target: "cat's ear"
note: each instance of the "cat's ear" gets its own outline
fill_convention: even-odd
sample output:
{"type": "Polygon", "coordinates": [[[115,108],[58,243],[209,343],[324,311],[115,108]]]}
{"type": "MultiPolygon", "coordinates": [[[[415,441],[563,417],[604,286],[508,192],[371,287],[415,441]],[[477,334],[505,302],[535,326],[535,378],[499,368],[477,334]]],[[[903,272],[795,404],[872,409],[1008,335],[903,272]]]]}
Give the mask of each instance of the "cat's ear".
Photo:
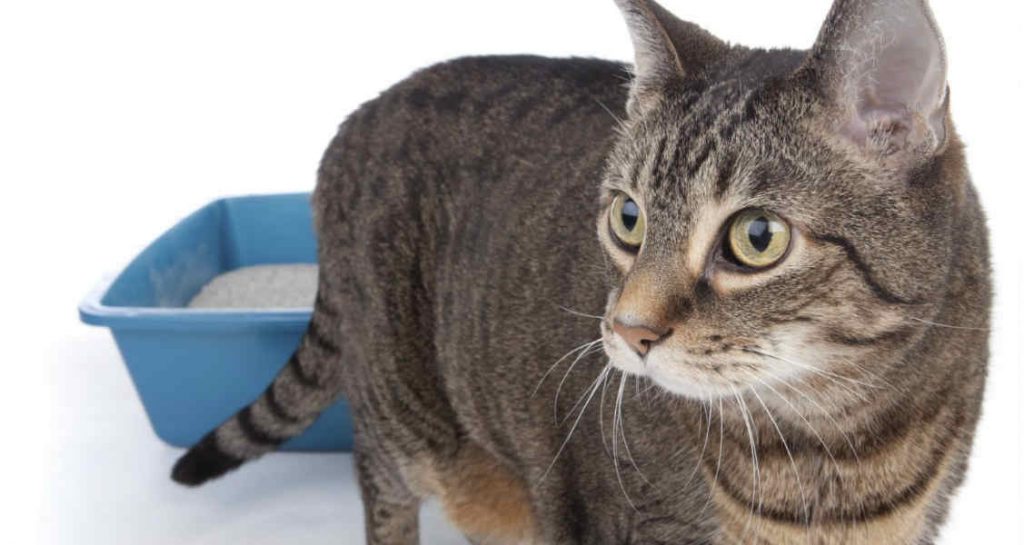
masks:
{"type": "Polygon", "coordinates": [[[652,0],[615,0],[624,16],[632,39],[635,57],[634,78],[630,94],[628,109],[631,114],[636,114],[657,102],[666,86],[688,75],[696,75],[725,55],[730,50],[728,45],[696,25],[679,19],[652,0]]]}
{"type": "Polygon", "coordinates": [[[902,152],[934,154],[945,145],[948,129],[947,62],[943,40],[926,0],[837,0],[834,5],[802,70],[818,93],[822,93],[831,104],[835,118],[831,123],[840,135],[862,148],[888,156],[902,152]]]}

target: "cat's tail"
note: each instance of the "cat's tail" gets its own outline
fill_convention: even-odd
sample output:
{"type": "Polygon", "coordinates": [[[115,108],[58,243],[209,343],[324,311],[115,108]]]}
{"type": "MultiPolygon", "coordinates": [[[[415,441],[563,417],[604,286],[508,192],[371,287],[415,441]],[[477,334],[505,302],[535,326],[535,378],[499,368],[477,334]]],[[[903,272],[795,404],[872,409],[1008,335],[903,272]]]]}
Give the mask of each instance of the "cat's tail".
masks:
{"type": "Polygon", "coordinates": [[[204,437],[176,462],[171,474],[173,481],[190,486],[197,486],[237,468],[243,464],[277,448],[281,443],[299,434],[314,422],[319,414],[335,401],[341,390],[341,381],[339,377],[341,351],[338,339],[340,332],[337,322],[337,313],[332,310],[320,291],[317,297],[312,319],[299,347],[273,381],[260,397],[204,437]]]}

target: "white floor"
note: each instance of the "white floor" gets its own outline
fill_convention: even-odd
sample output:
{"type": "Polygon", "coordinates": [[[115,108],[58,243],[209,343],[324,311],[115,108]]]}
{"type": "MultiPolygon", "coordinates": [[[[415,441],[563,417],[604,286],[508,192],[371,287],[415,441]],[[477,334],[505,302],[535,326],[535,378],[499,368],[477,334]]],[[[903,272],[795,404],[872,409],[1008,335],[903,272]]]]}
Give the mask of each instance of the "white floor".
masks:
{"type": "MultiPolygon", "coordinates": [[[[171,466],[182,451],[164,444],[153,435],[111,338],[102,330],[91,330],[63,348],[51,379],[54,392],[52,459],[56,464],[50,473],[38,543],[66,545],[116,544],[179,545],[337,544],[363,543],[362,511],[349,454],[271,454],[218,481],[194,490],[175,485],[168,477],[171,466]]],[[[462,545],[466,543],[444,520],[437,506],[429,505],[424,511],[421,527],[422,543],[430,545],[462,545]]]]}

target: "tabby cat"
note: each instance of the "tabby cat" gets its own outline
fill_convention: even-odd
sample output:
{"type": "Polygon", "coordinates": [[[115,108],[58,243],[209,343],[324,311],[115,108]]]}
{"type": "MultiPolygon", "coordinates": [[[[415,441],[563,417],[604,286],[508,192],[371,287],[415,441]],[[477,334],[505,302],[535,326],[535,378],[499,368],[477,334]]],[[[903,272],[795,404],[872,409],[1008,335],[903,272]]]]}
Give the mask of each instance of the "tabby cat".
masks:
{"type": "Polygon", "coordinates": [[[967,465],[985,381],[990,290],[986,227],[952,121],[943,42],[925,0],[837,0],[810,52],[731,46],[649,0],[617,0],[631,33],[636,55],[633,67],[600,60],[513,56],[458,59],[423,70],[363,106],[342,125],[322,161],[313,202],[319,239],[320,281],[314,315],[300,347],[262,397],[205,437],[174,466],[173,479],[192,486],[221,475],[295,437],[342,394],[352,406],[355,428],[355,452],[369,544],[416,544],[417,512],[424,498],[438,497],[451,521],[477,544],[932,544],[967,465]]]}

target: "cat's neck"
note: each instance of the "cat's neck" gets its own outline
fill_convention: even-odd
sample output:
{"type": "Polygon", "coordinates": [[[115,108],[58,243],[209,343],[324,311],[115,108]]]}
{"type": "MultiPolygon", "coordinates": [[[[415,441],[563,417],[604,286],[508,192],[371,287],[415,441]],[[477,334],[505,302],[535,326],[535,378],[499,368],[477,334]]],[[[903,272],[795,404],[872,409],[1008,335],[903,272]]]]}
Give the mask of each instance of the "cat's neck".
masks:
{"type": "Polygon", "coordinates": [[[721,406],[722,427],[713,419],[702,465],[710,483],[722,530],[719,544],[795,543],[871,545],[919,543],[927,532],[936,497],[943,495],[948,474],[961,459],[965,413],[954,392],[923,391],[916,395],[879,394],[827,418],[799,418],[772,411],[770,402],[754,394],[721,406]]]}

